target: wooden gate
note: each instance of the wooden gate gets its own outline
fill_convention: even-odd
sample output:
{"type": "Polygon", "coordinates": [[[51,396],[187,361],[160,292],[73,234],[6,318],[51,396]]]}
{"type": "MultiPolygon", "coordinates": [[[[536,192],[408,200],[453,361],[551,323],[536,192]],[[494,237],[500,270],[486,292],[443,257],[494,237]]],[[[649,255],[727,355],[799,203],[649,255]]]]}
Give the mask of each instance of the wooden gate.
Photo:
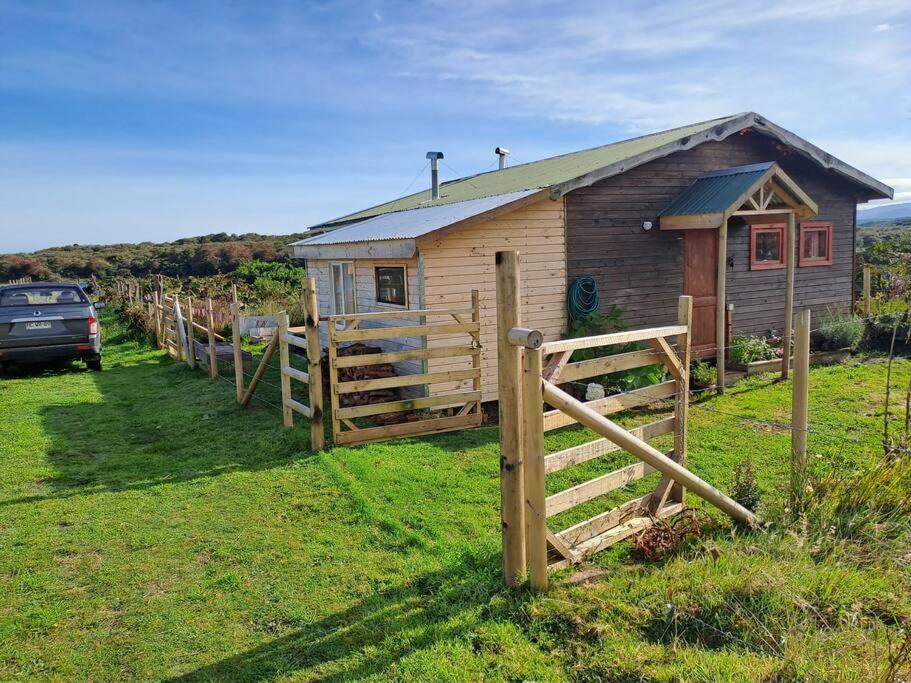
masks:
{"type": "Polygon", "coordinates": [[[356,314],[333,315],[328,317],[328,365],[333,439],[336,444],[356,444],[409,435],[424,435],[478,426],[481,422],[481,357],[479,296],[474,290],[471,310],[445,309],[407,310],[356,314]],[[352,368],[409,362],[421,364],[420,372],[385,377],[340,381],[340,372],[352,368]],[[400,390],[415,394],[406,398],[376,402],[345,401],[344,397],[380,390],[400,390]],[[388,347],[399,349],[361,355],[345,355],[343,344],[369,341],[384,343],[388,347]],[[424,409],[436,409],[436,413],[416,419],[414,415],[403,415],[404,422],[366,426],[362,420],[397,413],[408,413],[424,409]],[[465,369],[428,371],[428,361],[442,359],[456,361],[460,358],[465,362],[465,369]]]}
{"type": "Polygon", "coordinates": [[[501,355],[499,375],[501,426],[501,480],[503,504],[504,571],[508,584],[525,573],[526,559],[535,588],[546,588],[548,569],[575,563],[653,525],[658,520],[684,510],[686,487],[737,519],[753,526],[756,516],[686,469],[692,297],[681,296],[675,325],[543,343],[541,332],[514,326],[519,297],[518,255],[514,252],[498,253],[498,296],[498,337],[518,353],[501,355]],[[565,382],[661,363],[673,379],[640,389],[582,403],[556,385],[565,382]],[[552,516],[605,495],[656,471],[663,475],[655,490],[556,533],[546,523],[552,516]],[[641,461],[548,496],[545,492],[545,475],[574,466],[617,451],[626,451],[641,461]],[[674,415],[627,431],[604,416],[663,399],[674,399],[674,415]],[[544,432],[577,423],[592,429],[603,438],[545,456],[544,432]],[[648,348],[569,364],[574,350],[632,344],[646,344],[648,348]],[[649,444],[649,439],[673,432],[675,448],[665,455],[649,444]],[[545,403],[555,408],[544,413],[545,403]]]}

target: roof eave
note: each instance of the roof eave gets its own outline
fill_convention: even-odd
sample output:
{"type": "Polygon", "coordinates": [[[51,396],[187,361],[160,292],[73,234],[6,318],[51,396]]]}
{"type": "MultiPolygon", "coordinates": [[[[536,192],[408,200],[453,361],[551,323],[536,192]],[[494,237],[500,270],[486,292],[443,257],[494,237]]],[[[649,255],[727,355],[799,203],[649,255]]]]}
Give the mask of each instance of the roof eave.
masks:
{"type": "Polygon", "coordinates": [[[415,238],[330,244],[318,244],[314,245],[298,244],[292,245],[292,258],[310,260],[380,259],[408,259],[414,257],[417,249],[415,238]]]}

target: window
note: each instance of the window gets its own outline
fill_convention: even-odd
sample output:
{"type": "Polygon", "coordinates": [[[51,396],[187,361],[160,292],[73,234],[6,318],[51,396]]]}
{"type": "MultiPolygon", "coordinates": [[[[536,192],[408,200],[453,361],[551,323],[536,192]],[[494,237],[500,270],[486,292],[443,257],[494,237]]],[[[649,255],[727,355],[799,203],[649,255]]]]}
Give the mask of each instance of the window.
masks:
{"type": "Polygon", "coordinates": [[[407,305],[406,288],[406,270],[404,266],[384,266],[375,268],[376,290],[376,296],[377,302],[403,306],[407,305]]]}
{"type": "Polygon", "coordinates": [[[751,252],[750,265],[751,270],[781,268],[785,266],[785,225],[752,225],[750,229],[751,252]]]}
{"type": "Polygon", "coordinates": [[[832,223],[814,221],[800,223],[800,251],[799,263],[800,267],[832,265],[832,223]]]}
{"type": "Polygon", "coordinates": [[[333,310],[333,314],[355,314],[355,295],[354,264],[350,262],[331,263],[331,283],[333,310]]]}
{"type": "Polygon", "coordinates": [[[37,285],[28,287],[4,288],[0,293],[0,306],[35,306],[69,304],[84,304],[89,303],[80,289],[76,287],[58,286],[54,287],[37,285]]]}

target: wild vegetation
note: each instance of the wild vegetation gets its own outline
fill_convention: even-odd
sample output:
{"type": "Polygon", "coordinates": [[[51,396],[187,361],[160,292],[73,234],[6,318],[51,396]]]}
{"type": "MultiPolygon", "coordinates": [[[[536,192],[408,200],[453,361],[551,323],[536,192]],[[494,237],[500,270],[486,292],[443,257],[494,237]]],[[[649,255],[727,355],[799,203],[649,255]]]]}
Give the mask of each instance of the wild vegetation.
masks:
{"type": "MultiPolygon", "coordinates": [[[[564,571],[544,596],[501,587],[499,548],[498,436],[496,427],[311,454],[306,427],[283,431],[279,414],[263,402],[244,412],[235,407],[231,383],[210,381],[129,336],[108,309],[103,318],[107,349],[106,372],[30,371],[2,379],[0,433],[0,678],[54,679],[295,680],[560,680],[901,680],[909,678],[911,558],[911,479],[907,457],[884,458],[881,447],[886,362],[876,357],[811,371],[809,508],[796,521],[785,503],[791,445],[786,427],[791,384],[754,378],[691,408],[690,465],[697,474],[755,506],[770,526],[754,533],[733,527],[689,496],[697,515],[637,544],[618,544],[580,572],[564,571]]],[[[550,493],[629,461],[619,452],[592,463],[587,471],[549,476],[550,493]]],[[[655,486],[655,474],[567,514],[586,515],[655,486]]],[[[591,432],[568,427],[546,436],[549,452],[590,440],[591,432]]],[[[892,386],[905,387],[911,379],[911,361],[897,360],[892,367],[892,386]]],[[[657,418],[651,414],[619,416],[626,424],[657,418]]]]}

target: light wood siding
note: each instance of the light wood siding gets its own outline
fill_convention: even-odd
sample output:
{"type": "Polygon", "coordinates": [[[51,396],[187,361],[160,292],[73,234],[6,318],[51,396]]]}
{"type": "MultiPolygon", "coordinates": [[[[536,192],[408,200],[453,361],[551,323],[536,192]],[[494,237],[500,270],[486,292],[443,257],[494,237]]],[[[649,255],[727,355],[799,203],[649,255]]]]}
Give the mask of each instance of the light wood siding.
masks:
{"type": "MultiPolygon", "coordinates": [[[[376,298],[375,266],[397,266],[402,265],[406,267],[408,308],[417,309],[422,307],[421,293],[422,289],[417,258],[405,260],[351,260],[355,267],[356,313],[363,313],[389,311],[401,311],[404,307],[378,302],[376,298]]],[[[339,261],[310,260],[306,264],[308,275],[317,278],[319,310],[321,315],[332,315],[331,263],[339,261]]],[[[371,340],[366,344],[389,350],[401,350],[409,348],[421,348],[422,340],[413,338],[398,338],[371,340]]],[[[420,324],[419,318],[388,318],[360,322],[359,329],[402,326],[420,324]]],[[[414,374],[422,372],[421,362],[404,362],[395,365],[398,374],[414,374]]],[[[321,347],[325,349],[328,345],[328,335],[326,323],[321,323],[320,328],[321,347]]]]}
{"type": "MultiPolygon", "coordinates": [[[[566,264],[563,202],[544,199],[482,223],[438,232],[418,240],[419,257],[423,264],[425,307],[430,308],[471,308],[471,290],[476,289],[480,292],[483,401],[497,399],[495,251],[513,249],[520,251],[523,306],[523,325],[541,330],[548,341],[559,339],[565,329],[566,264]]],[[[470,358],[460,359],[435,359],[427,362],[431,372],[471,368],[470,358]]],[[[466,335],[428,339],[428,347],[465,344],[466,335]]],[[[471,387],[470,381],[433,386],[434,395],[471,387]]]]}

